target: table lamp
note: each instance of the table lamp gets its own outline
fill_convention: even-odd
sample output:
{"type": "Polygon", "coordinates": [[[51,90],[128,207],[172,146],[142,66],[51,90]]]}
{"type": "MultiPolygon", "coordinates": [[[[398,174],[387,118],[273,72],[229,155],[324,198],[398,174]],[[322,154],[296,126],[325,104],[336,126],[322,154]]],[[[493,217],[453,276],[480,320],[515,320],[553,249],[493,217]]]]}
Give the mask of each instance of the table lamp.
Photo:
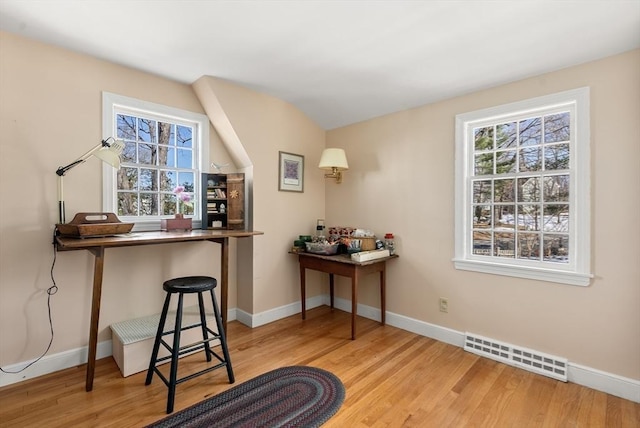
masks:
{"type": "Polygon", "coordinates": [[[74,161],[66,166],[60,167],[55,171],[58,176],[58,196],[59,218],[59,224],[65,224],[65,211],[63,193],[63,178],[67,171],[80,164],[85,162],[89,158],[93,156],[97,157],[116,169],[120,167],[120,155],[124,149],[124,141],[117,140],[112,137],[108,137],[90,150],[74,161]]]}

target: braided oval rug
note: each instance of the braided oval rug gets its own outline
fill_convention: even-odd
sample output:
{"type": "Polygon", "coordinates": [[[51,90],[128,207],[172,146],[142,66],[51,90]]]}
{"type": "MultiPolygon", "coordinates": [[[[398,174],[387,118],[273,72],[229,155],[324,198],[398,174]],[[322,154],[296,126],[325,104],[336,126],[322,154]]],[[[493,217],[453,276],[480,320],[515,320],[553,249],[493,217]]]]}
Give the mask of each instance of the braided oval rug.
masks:
{"type": "Polygon", "coordinates": [[[216,427],[319,427],[338,411],[345,398],[345,388],[339,378],[326,370],[304,366],[292,366],[277,369],[266,373],[176,413],[148,426],[150,428],[184,427],[189,428],[216,427]]]}

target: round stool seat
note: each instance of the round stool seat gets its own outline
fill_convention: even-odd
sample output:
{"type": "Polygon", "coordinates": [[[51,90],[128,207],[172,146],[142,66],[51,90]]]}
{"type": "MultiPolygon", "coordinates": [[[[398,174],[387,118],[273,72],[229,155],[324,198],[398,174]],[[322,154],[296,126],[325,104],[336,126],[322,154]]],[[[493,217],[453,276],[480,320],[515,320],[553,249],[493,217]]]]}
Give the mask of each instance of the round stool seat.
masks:
{"type": "Polygon", "coordinates": [[[217,280],[214,278],[206,276],[190,276],[186,277],[181,277],[168,280],[163,283],[163,289],[169,293],[198,293],[213,290],[217,285],[217,280]]]}

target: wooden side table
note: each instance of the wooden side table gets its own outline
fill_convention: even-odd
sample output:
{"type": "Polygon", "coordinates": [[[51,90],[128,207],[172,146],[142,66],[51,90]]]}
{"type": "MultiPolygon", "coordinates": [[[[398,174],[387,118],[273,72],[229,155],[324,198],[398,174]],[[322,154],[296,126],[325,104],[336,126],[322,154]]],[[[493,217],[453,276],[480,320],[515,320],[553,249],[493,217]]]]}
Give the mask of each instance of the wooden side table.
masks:
{"type": "Polygon", "coordinates": [[[364,275],[371,273],[379,272],[380,278],[381,320],[381,325],[385,325],[386,301],[386,262],[391,259],[399,257],[396,255],[392,255],[388,257],[378,259],[364,262],[352,261],[349,255],[334,255],[330,256],[307,253],[296,253],[299,259],[300,273],[301,300],[302,304],[302,319],[306,319],[306,269],[310,269],[329,273],[330,297],[331,308],[334,309],[334,275],[338,275],[351,278],[352,297],[351,324],[351,338],[353,341],[356,337],[357,298],[359,278],[364,275]]]}

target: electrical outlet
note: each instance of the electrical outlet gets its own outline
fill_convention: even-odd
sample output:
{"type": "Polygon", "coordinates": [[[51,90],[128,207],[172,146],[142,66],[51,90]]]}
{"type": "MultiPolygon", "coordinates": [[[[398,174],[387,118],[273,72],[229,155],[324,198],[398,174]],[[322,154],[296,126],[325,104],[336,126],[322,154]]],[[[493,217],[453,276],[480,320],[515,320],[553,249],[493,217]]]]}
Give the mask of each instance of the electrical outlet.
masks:
{"type": "Polygon", "coordinates": [[[448,313],[448,309],[449,303],[447,298],[441,297],[439,300],[439,308],[440,312],[447,313],[448,313]]]}

